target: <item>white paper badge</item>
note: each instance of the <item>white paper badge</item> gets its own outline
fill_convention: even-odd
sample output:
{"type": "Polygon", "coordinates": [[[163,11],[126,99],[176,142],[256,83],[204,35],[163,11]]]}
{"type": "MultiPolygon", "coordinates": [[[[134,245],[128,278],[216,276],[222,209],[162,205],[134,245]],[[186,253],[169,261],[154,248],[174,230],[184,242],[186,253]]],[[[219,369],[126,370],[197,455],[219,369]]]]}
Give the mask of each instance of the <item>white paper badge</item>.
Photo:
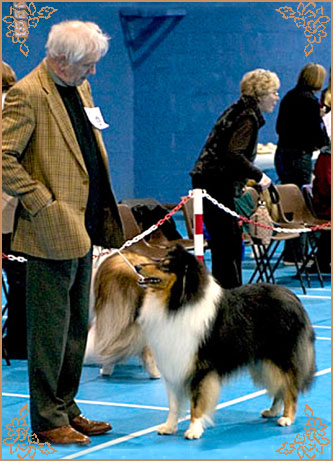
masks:
{"type": "Polygon", "coordinates": [[[99,107],[87,108],[89,107],[84,107],[85,110],[89,120],[94,127],[100,130],[102,130],[108,128],[109,126],[104,120],[99,107]]]}

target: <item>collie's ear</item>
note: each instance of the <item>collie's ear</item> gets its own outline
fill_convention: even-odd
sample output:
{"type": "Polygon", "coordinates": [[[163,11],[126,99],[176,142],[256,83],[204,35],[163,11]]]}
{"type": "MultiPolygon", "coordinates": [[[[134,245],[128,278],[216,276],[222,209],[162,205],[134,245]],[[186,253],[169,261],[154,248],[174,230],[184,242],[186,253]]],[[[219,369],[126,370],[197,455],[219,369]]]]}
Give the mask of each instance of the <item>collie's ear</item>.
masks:
{"type": "Polygon", "coordinates": [[[187,301],[186,296],[187,291],[186,290],[187,277],[188,265],[186,264],[184,268],[184,271],[183,276],[181,281],[182,285],[182,288],[179,303],[181,305],[185,303],[187,301]]]}

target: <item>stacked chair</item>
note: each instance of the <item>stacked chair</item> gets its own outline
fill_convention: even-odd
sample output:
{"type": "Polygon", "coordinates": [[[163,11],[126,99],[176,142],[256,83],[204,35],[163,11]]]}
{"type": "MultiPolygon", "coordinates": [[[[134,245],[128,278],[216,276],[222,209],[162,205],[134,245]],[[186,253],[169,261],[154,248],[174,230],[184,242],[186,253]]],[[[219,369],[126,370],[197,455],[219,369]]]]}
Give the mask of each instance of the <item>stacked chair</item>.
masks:
{"type": "MultiPolygon", "coordinates": [[[[300,234],[296,232],[292,233],[286,233],[274,231],[269,244],[267,244],[262,242],[262,240],[252,235],[247,236],[247,243],[252,246],[253,253],[256,263],[256,267],[250,278],[249,283],[256,282],[264,282],[275,283],[275,279],[274,274],[281,261],[283,256],[282,251],[274,263],[273,259],[281,242],[292,241],[300,236],[300,234]]],[[[255,208],[256,208],[260,197],[258,191],[252,187],[247,187],[247,190],[251,197],[255,208]]],[[[295,266],[304,294],[306,291],[301,275],[299,265],[297,260],[296,251],[292,246],[295,266]]],[[[290,222],[286,225],[282,222],[274,221],[272,220],[272,226],[290,229],[290,222]]],[[[278,206],[279,214],[280,212],[279,195],[274,204],[278,206]]]]}
{"type": "MultiPolygon", "coordinates": [[[[315,216],[307,204],[302,191],[295,184],[277,185],[276,187],[279,195],[280,212],[283,224],[306,229],[320,225],[327,224],[327,220],[320,219],[315,216]]],[[[305,273],[309,287],[310,285],[310,279],[307,270],[308,263],[312,260],[317,272],[317,275],[321,285],[323,288],[323,281],[316,256],[317,246],[317,240],[313,232],[305,233],[306,243],[306,249],[300,269],[300,274],[305,273]]],[[[331,231],[331,227],[326,227],[321,232],[331,231]]]]}
{"type": "MultiPolygon", "coordinates": [[[[134,243],[129,249],[129,251],[133,251],[145,255],[154,259],[158,259],[165,256],[166,253],[169,248],[178,243],[182,244],[187,250],[194,250],[194,243],[193,239],[184,239],[182,238],[174,240],[169,240],[163,233],[160,227],[152,234],[152,238],[149,243],[144,239],[142,239],[138,242],[134,243]]],[[[118,208],[126,240],[129,240],[143,232],[135,218],[133,212],[127,204],[118,204],[118,208]]]]}
{"type": "MultiPolygon", "coordinates": [[[[317,218],[308,207],[302,192],[295,184],[275,185],[275,190],[277,194],[276,204],[278,211],[278,219],[271,220],[275,227],[290,229],[308,229],[328,222],[327,221],[317,218]]],[[[256,268],[250,279],[250,283],[254,281],[264,281],[275,283],[274,274],[282,258],[283,254],[281,253],[273,266],[272,259],[281,241],[293,240],[300,236],[298,232],[292,233],[280,233],[274,232],[270,244],[264,244],[258,239],[251,237],[251,243],[256,263],[256,268]]],[[[321,286],[323,286],[323,282],[316,256],[317,244],[317,239],[313,237],[313,232],[305,232],[306,250],[299,263],[294,246],[293,247],[293,255],[296,272],[296,276],[299,280],[303,291],[306,294],[306,290],[303,279],[303,273],[305,276],[309,287],[312,285],[307,270],[308,263],[312,260],[315,266],[321,286]]],[[[247,188],[255,205],[259,199],[259,193],[253,188],[247,188]]],[[[329,226],[322,231],[330,230],[329,226]]]]}

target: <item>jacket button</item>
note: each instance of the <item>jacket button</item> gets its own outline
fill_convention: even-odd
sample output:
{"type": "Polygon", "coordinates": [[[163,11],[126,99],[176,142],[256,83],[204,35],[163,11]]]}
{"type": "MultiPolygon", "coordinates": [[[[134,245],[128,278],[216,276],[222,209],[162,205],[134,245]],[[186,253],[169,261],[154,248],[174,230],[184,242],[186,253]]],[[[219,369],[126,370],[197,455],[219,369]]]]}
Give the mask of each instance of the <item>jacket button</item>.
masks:
{"type": "Polygon", "coordinates": [[[85,212],[86,208],[85,210],[85,207],[81,207],[80,211],[83,212],[85,212]]]}
{"type": "Polygon", "coordinates": [[[83,183],[83,185],[88,185],[89,183],[89,181],[88,180],[84,180],[83,183]]]}

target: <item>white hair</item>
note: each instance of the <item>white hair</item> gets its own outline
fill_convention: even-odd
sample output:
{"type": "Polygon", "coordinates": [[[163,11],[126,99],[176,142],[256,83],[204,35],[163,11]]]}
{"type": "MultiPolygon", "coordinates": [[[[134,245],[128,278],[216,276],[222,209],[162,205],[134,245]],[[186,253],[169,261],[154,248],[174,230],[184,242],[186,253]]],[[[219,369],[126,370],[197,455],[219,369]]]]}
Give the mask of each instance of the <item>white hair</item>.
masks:
{"type": "Polygon", "coordinates": [[[55,25],[51,28],[46,45],[47,56],[51,58],[55,58],[61,55],[65,55],[66,59],[70,64],[74,64],[80,61],[86,56],[92,53],[100,54],[101,57],[105,55],[108,50],[110,37],[103,33],[97,24],[90,22],[86,22],[75,20],[71,21],[65,21],[55,25]]]}

